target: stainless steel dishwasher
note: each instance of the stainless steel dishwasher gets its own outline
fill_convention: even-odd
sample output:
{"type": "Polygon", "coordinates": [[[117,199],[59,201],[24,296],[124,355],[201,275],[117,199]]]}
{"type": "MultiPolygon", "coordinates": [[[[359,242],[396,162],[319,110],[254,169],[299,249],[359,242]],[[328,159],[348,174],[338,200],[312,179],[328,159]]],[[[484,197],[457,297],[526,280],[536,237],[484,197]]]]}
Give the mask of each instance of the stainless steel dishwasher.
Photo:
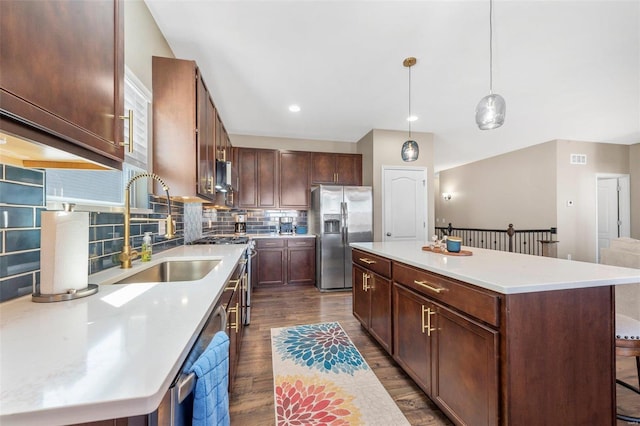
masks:
{"type": "Polygon", "coordinates": [[[207,321],[180,370],[166,394],[157,410],[149,415],[147,424],[151,426],[183,426],[192,424],[193,392],[196,381],[195,373],[185,374],[206,349],[217,332],[227,330],[227,314],[223,302],[219,302],[207,321]]]}

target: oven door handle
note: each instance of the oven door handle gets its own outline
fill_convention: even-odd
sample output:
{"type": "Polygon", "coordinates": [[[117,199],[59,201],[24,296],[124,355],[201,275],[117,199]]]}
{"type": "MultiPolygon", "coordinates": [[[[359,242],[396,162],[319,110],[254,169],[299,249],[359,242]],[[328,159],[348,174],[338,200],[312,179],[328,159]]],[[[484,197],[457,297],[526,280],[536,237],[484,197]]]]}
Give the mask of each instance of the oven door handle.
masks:
{"type": "MultiPolygon", "coordinates": [[[[177,390],[178,403],[182,403],[188,395],[192,393],[196,383],[196,377],[195,373],[191,373],[187,374],[181,374],[176,383],[175,386],[177,390]]],[[[227,327],[227,314],[225,309],[221,304],[213,314],[214,316],[219,315],[221,319],[221,324],[220,331],[225,331],[227,327]]]]}

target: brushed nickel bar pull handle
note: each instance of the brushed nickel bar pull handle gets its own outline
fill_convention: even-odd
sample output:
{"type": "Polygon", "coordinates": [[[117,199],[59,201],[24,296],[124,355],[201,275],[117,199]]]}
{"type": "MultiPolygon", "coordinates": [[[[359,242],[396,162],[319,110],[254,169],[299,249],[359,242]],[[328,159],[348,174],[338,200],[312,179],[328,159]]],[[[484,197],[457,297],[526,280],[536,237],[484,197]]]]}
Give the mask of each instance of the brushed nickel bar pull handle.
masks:
{"type": "Polygon", "coordinates": [[[438,288],[428,285],[426,281],[420,281],[414,280],[414,283],[421,286],[426,288],[436,293],[440,293],[446,289],[443,288],[438,288]]]}
{"type": "Polygon", "coordinates": [[[121,142],[120,145],[123,146],[128,146],[128,153],[133,153],[134,151],[133,139],[134,135],[134,126],[133,113],[134,113],[132,109],[130,109],[128,113],[128,116],[120,116],[120,119],[127,120],[128,120],[129,124],[128,134],[129,138],[129,142],[127,143],[121,142]]]}
{"type": "Polygon", "coordinates": [[[427,334],[430,338],[432,332],[436,331],[436,328],[431,328],[431,315],[435,315],[435,310],[431,310],[429,307],[427,314],[427,334]]]}
{"type": "Polygon", "coordinates": [[[239,331],[239,327],[240,321],[239,317],[240,315],[239,302],[236,303],[235,312],[235,327],[236,335],[239,331]]]}
{"type": "Polygon", "coordinates": [[[426,310],[424,305],[421,305],[421,331],[424,335],[426,327],[428,326],[425,326],[425,314],[426,310]]]}
{"type": "Polygon", "coordinates": [[[232,285],[227,285],[229,286],[225,287],[225,291],[228,290],[232,290],[236,291],[237,290],[240,279],[236,279],[238,280],[229,280],[229,283],[232,285]]]}
{"type": "Polygon", "coordinates": [[[369,280],[371,277],[369,274],[365,273],[363,273],[364,291],[368,291],[371,287],[369,284],[369,280]]]}
{"type": "Polygon", "coordinates": [[[370,264],[375,264],[376,262],[376,261],[366,258],[359,258],[359,260],[365,263],[370,264]]]}
{"type": "Polygon", "coordinates": [[[437,330],[435,328],[431,328],[431,315],[435,315],[435,311],[425,307],[424,305],[420,305],[422,306],[422,333],[426,332],[429,337],[431,336],[431,332],[433,332],[437,330]],[[426,319],[426,325],[425,322],[425,313],[427,314],[426,319]]]}

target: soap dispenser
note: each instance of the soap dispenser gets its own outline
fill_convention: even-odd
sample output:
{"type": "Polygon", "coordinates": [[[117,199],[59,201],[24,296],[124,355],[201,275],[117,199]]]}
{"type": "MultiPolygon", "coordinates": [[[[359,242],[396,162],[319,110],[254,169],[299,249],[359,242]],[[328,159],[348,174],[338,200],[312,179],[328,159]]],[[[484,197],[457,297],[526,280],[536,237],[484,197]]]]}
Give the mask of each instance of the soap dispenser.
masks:
{"type": "Polygon", "coordinates": [[[152,256],[152,243],[151,232],[145,232],[143,239],[141,253],[141,261],[145,262],[146,261],[150,261],[152,256]]]}

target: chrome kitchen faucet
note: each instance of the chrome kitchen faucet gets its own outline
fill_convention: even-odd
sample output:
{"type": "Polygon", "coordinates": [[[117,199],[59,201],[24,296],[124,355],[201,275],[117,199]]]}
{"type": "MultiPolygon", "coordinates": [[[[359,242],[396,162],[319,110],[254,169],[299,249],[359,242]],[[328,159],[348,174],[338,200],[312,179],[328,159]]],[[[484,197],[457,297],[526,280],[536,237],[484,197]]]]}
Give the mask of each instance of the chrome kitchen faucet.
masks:
{"type": "Polygon", "coordinates": [[[131,178],[128,182],[125,188],[124,233],[124,241],[121,254],[118,256],[121,263],[121,268],[127,269],[132,267],[132,260],[138,257],[139,253],[131,248],[130,241],[130,225],[131,221],[159,221],[166,220],[166,231],[165,238],[170,239],[174,237],[174,226],[171,214],[171,204],[169,192],[169,188],[159,176],[154,173],[142,173],[131,178]],[[162,186],[166,193],[167,197],[168,214],[165,219],[145,218],[131,218],[130,211],[130,187],[133,182],[144,177],[151,178],[159,182],[162,186]]]}

